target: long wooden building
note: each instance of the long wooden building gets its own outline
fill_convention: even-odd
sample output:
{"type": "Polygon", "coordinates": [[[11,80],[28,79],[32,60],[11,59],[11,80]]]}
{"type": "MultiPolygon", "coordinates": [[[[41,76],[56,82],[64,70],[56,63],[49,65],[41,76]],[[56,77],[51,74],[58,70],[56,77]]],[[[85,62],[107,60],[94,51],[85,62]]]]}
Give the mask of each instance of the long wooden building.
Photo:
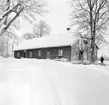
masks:
{"type": "MultiPolygon", "coordinates": [[[[41,38],[36,38],[29,40],[27,40],[23,42],[18,46],[15,48],[14,49],[14,57],[17,58],[21,58],[21,57],[25,58],[29,58],[46,59],[58,59],[65,58],[69,60],[70,61],[89,60],[88,61],[92,60],[91,59],[91,42],[90,38],[85,38],[85,37],[78,39],[79,38],[74,38],[72,35],[67,33],[68,34],[62,35],[64,34],[50,36],[46,36],[41,38]]],[[[95,44],[95,52],[94,54],[96,60],[97,58],[97,52],[98,48],[95,44]]]]}

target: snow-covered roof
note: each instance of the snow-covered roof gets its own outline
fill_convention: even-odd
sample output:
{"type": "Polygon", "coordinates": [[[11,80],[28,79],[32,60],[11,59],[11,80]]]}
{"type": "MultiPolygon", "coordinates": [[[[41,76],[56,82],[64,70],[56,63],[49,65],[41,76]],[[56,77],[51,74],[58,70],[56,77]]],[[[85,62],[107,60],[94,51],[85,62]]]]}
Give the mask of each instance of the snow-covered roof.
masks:
{"type": "Polygon", "coordinates": [[[55,47],[62,46],[66,46],[71,45],[78,39],[76,38],[71,34],[67,33],[65,33],[63,34],[53,35],[41,37],[42,38],[33,38],[35,39],[27,40],[25,41],[20,44],[18,45],[20,46],[15,47],[14,50],[20,50],[27,49],[40,48],[55,47]]]}

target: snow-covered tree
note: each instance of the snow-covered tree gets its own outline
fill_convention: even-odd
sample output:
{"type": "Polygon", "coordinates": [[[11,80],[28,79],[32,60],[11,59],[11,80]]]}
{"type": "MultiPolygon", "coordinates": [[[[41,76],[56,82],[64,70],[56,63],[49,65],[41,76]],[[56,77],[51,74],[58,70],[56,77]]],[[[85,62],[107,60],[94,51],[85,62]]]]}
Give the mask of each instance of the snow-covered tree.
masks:
{"type": "Polygon", "coordinates": [[[71,5],[72,9],[73,10],[71,15],[72,17],[72,22],[71,20],[72,25],[77,25],[78,27],[77,31],[86,36],[88,35],[91,39],[91,50],[92,48],[91,57],[91,61],[93,64],[94,60],[94,46],[96,39],[101,40],[99,41],[103,40],[104,35],[106,35],[107,30],[109,23],[109,0],[70,0],[71,5]]]}
{"type": "MultiPolygon", "coordinates": [[[[0,0],[0,17],[1,15],[0,20],[0,36],[4,34],[15,21],[18,21],[18,18],[22,17],[24,19],[28,19],[26,20],[32,21],[32,20],[37,18],[37,15],[41,15],[41,14],[46,12],[44,6],[45,8],[45,4],[46,4],[44,0],[0,0]]],[[[13,25],[16,26],[18,25],[13,25]]]]}
{"type": "Polygon", "coordinates": [[[11,52],[13,49],[13,44],[15,44],[15,41],[19,40],[18,39],[18,38],[13,31],[12,33],[10,32],[6,32],[1,36],[0,37],[0,56],[9,57],[11,53],[11,52]]]}
{"type": "Polygon", "coordinates": [[[13,45],[17,40],[18,43],[18,37],[14,36],[16,35],[13,30],[13,28],[18,29],[20,28],[20,20],[25,19],[26,19],[30,22],[32,22],[34,20],[36,21],[38,15],[41,15],[45,13],[46,11],[45,6],[46,8],[46,2],[43,0],[0,0],[0,55],[3,56],[3,54],[7,55],[9,55],[5,53],[7,52],[8,53],[9,48],[12,44],[12,48],[11,50],[13,49],[13,45]],[[13,44],[11,42],[11,45],[9,44],[10,40],[13,40],[13,44]]]}
{"type": "Polygon", "coordinates": [[[23,37],[25,40],[32,39],[33,39],[33,34],[31,33],[25,33],[23,36],[23,37]]]}
{"type": "Polygon", "coordinates": [[[50,27],[45,21],[41,20],[40,20],[38,24],[35,24],[33,29],[34,33],[34,37],[42,37],[50,34],[50,27]]]}

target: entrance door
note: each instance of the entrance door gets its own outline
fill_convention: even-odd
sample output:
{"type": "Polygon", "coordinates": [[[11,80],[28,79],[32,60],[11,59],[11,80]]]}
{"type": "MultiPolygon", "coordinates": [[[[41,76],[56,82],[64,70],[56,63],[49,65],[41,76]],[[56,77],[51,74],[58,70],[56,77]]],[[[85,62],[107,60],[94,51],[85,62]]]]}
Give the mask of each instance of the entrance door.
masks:
{"type": "Polygon", "coordinates": [[[23,57],[26,58],[27,56],[27,51],[25,50],[23,54],[23,57]]]}
{"type": "Polygon", "coordinates": [[[48,49],[47,54],[47,58],[50,58],[50,51],[48,49]]]}
{"type": "Polygon", "coordinates": [[[80,50],[79,53],[79,60],[83,60],[83,51],[80,50]]]}
{"type": "Polygon", "coordinates": [[[26,58],[26,53],[24,51],[24,58],[26,58]]]}

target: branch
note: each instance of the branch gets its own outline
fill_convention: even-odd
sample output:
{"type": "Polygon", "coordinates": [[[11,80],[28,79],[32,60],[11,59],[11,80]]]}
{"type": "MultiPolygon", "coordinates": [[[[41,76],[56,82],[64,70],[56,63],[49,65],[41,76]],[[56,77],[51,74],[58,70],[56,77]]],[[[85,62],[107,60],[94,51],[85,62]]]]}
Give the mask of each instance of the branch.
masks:
{"type": "Polygon", "coordinates": [[[17,13],[16,14],[14,18],[10,21],[4,29],[7,30],[12,23],[20,14],[24,9],[24,7],[22,7],[20,11],[17,13]]]}
{"type": "Polygon", "coordinates": [[[78,1],[78,2],[81,8],[82,9],[87,12],[90,13],[88,10],[83,7],[79,0],[78,1]]]}
{"type": "Polygon", "coordinates": [[[99,6],[98,10],[96,12],[96,16],[102,8],[103,8],[107,1],[108,0],[102,0],[101,4],[99,6]]]}
{"type": "Polygon", "coordinates": [[[21,7],[21,3],[23,2],[20,2],[17,4],[12,8],[7,11],[3,14],[2,19],[6,16],[7,16],[11,13],[13,12],[17,12],[15,11],[17,10],[20,5],[21,7]]]}
{"type": "Polygon", "coordinates": [[[98,18],[97,20],[97,18],[95,19],[97,23],[106,13],[107,12],[109,11],[106,11],[102,13],[98,18]]]}
{"type": "Polygon", "coordinates": [[[97,7],[97,1],[99,0],[94,0],[92,4],[92,8],[94,8],[95,4],[97,7]]]}
{"type": "MultiPolygon", "coordinates": [[[[7,0],[7,4],[6,2],[7,5],[7,9],[6,10],[7,12],[10,8],[10,0],[7,0]]],[[[7,22],[8,16],[6,16],[4,23],[6,26],[7,22]]]]}
{"type": "Polygon", "coordinates": [[[91,5],[91,1],[89,0],[87,0],[87,3],[90,10],[91,5]]]}
{"type": "Polygon", "coordinates": [[[108,19],[101,24],[101,25],[96,28],[96,30],[97,30],[107,23],[109,21],[109,17],[108,19]]]}

